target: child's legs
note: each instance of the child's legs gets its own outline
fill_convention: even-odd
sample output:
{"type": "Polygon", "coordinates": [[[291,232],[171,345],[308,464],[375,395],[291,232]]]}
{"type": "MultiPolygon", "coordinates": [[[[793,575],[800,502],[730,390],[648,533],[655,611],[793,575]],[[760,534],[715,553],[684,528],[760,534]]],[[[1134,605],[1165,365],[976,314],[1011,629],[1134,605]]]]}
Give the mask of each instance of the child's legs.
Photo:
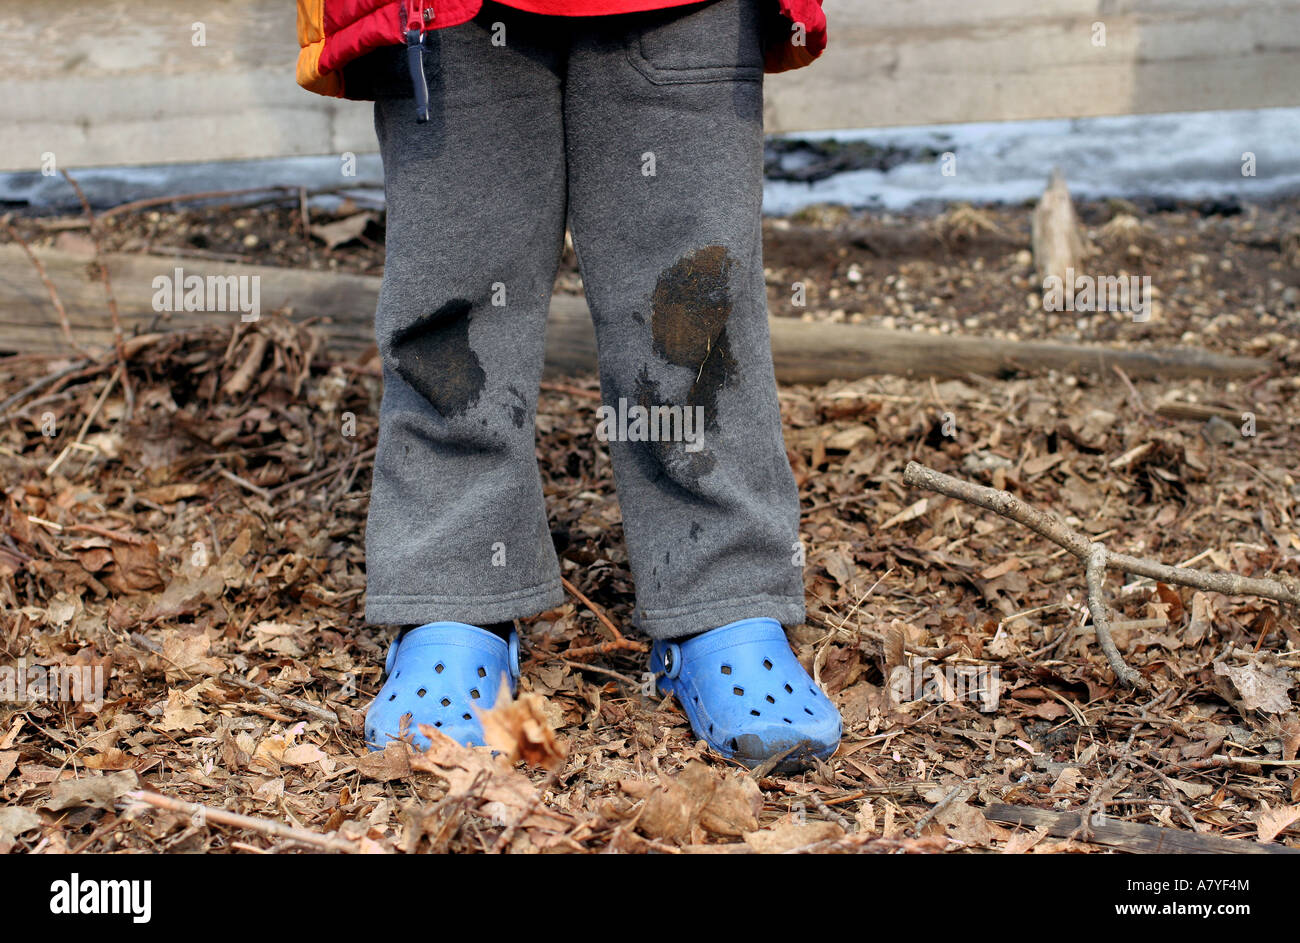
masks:
{"type": "Polygon", "coordinates": [[[767,615],[788,625],[801,622],[804,614],[796,487],[784,450],[770,348],[761,247],[762,147],[762,80],[757,4],[749,0],[719,0],[706,6],[612,18],[609,24],[588,23],[575,40],[565,90],[570,224],[597,330],[604,401],[609,406],[676,406],[703,417],[702,448],[686,442],[616,441],[610,444],[637,594],[636,623],[653,637],[668,638],[710,629],[741,618],[767,615]]]}
{"type": "Polygon", "coordinates": [[[442,64],[431,84],[432,121],[417,125],[411,99],[378,101],[376,115],[388,200],[387,261],[375,325],[385,382],[366,543],[368,620],[392,624],[452,620],[481,625],[541,612],[563,600],[535,459],[534,416],[543,359],[544,327],[563,238],[566,200],[560,79],[563,50],[552,34],[533,25],[540,19],[494,7],[492,16],[432,34],[429,54],[442,64]],[[494,22],[505,21],[505,46],[491,42],[494,22]]]}

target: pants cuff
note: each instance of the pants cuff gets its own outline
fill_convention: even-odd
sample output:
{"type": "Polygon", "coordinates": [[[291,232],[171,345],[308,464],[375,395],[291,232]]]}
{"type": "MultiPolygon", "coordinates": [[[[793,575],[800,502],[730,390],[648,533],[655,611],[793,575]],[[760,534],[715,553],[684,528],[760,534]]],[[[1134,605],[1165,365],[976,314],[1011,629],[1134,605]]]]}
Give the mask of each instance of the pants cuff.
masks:
{"type": "Polygon", "coordinates": [[[455,621],[473,625],[481,625],[530,617],[554,608],[564,602],[566,593],[558,580],[503,595],[481,596],[410,595],[379,595],[366,597],[365,620],[373,624],[423,624],[434,621],[455,621]]]}
{"type": "Polygon", "coordinates": [[[636,623],[638,628],[653,639],[663,640],[679,638],[710,630],[742,619],[765,617],[772,618],[787,627],[803,623],[806,612],[803,597],[756,595],[664,609],[649,609],[637,608],[636,623]]]}

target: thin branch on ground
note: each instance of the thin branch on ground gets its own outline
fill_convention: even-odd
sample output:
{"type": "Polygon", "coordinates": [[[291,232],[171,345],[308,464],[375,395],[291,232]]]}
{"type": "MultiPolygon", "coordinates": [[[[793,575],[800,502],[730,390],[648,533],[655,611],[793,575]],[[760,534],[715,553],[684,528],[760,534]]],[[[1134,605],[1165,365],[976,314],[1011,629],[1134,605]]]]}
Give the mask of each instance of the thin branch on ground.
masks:
{"type": "Polygon", "coordinates": [[[1119,779],[1128,766],[1135,738],[1140,729],[1140,725],[1135,725],[1132,729],[1115,766],[1107,777],[1092,792],[1080,812],[1078,825],[1068,836],[1069,840],[1089,841],[1092,837],[1092,818],[1098,805],[1105,802],[1105,794],[1119,779]]]}
{"type": "Polygon", "coordinates": [[[1147,689],[1147,683],[1140,673],[1125,663],[1112,638],[1108,609],[1104,596],[1104,585],[1107,555],[1106,547],[1099,543],[1094,543],[1085,561],[1085,576],[1087,591],[1087,602],[1098,643],[1118,680],[1127,687],[1142,690],[1147,689]]]}
{"type": "Polygon", "coordinates": [[[1167,775],[1159,769],[1133,756],[1129,756],[1129,762],[1142,768],[1158,777],[1169,793],[1170,803],[1183,817],[1187,822],[1192,830],[1198,832],[1204,831],[1205,827],[1200,824],[1182,802],[1179,797],[1177,788],[1167,775]]]}
{"type": "Polygon", "coordinates": [[[545,793],[558,782],[562,767],[557,767],[549,772],[543,783],[539,786],[535,795],[514,821],[499,836],[490,850],[490,854],[501,854],[508,848],[518,829],[542,804],[545,793]]]}
{"type": "Polygon", "coordinates": [[[644,643],[626,639],[621,632],[605,613],[602,607],[593,602],[565,577],[561,576],[561,581],[565,589],[594,614],[613,636],[612,640],[595,645],[567,649],[563,654],[568,658],[597,654],[607,654],[621,650],[643,652],[647,650],[644,643]]]}
{"type": "Polygon", "coordinates": [[[47,374],[28,384],[0,404],[0,416],[7,414],[11,407],[15,406],[32,394],[39,392],[48,386],[54,385],[67,378],[82,374],[93,375],[105,369],[105,364],[92,364],[86,360],[81,360],[62,370],[47,374]]]}
{"type": "MultiPolygon", "coordinates": [[[[43,283],[59,318],[61,329],[69,346],[84,356],[89,357],[88,352],[77,342],[72,333],[68,314],[57,289],[40,259],[18,230],[12,224],[6,215],[4,223],[7,232],[11,239],[21,247],[32,263],[43,283]]],[[[80,367],[69,368],[69,372],[80,367]]],[[[21,396],[27,389],[16,395],[21,396]]],[[[6,400],[6,406],[11,402],[6,400]]]]}
{"type": "Polygon", "coordinates": [[[139,803],[188,816],[197,824],[204,825],[211,823],[250,831],[327,850],[354,854],[359,849],[355,843],[332,834],[315,833],[309,830],[285,825],[276,821],[253,817],[175,798],[158,793],[141,790],[125,793],[124,798],[139,803]]]}
{"type": "Polygon", "coordinates": [[[1127,666],[1112,642],[1102,589],[1102,577],[1108,568],[1207,591],[1235,596],[1254,595],[1293,605],[1300,605],[1300,588],[1292,578],[1285,576],[1275,580],[1246,577],[1231,573],[1213,573],[1165,564],[1110,551],[1071,528],[1054,515],[1036,509],[1007,492],[961,480],[915,462],[909,462],[902,475],[905,483],[964,501],[994,512],[1026,527],[1058,545],[1085,563],[1089,607],[1099,643],[1118,679],[1129,687],[1144,687],[1146,683],[1137,672],[1127,666]]]}
{"type": "MultiPolygon", "coordinates": [[[[259,694],[273,702],[325,722],[337,724],[340,720],[335,712],[294,696],[282,694],[228,672],[224,672],[217,675],[219,681],[259,694]]],[[[163,647],[140,633],[131,633],[130,639],[155,655],[163,656],[163,647]]]]}
{"type": "Polygon", "coordinates": [[[63,169],[61,173],[75,191],[88,222],[89,232],[95,248],[95,265],[103,286],[112,324],[115,351],[121,368],[121,379],[125,402],[125,419],[129,420],[133,413],[134,396],[127,367],[127,359],[121,317],[107,263],[103,256],[101,227],[82,188],[67,170],[63,169]]]}
{"type": "Polygon", "coordinates": [[[928,825],[937,815],[950,805],[953,801],[966,787],[968,783],[964,781],[957,784],[916,823],[912,830],[914,836],[919,838],[924,827],[928,825]]]}
{"type": "Polygon", "coordinates": [[[73,443],[65,447],[46,469],[46,476],[52,475],[71,451],[81,446],[86,434],[102,408],[107,397],[116,383],[125,373],[124,364],[119,363],[99,396],[88,413],[73,443]]]}

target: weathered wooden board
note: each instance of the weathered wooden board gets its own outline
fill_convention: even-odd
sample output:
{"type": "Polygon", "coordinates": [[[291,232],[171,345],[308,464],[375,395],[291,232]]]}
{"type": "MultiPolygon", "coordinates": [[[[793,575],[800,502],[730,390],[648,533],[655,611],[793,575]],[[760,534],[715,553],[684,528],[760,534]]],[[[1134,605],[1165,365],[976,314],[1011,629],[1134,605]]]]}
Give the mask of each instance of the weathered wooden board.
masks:
{"type": "MultiPolygon", "coordinates": [[[[788,383],[819,383],[878,374],[950,376],[1055,370],[1105,374],[1116,364],[1134,377],[1175,376],[1250,377],[1267,370],[1269,362],[1249,358],[1220,356],[1193,349],[1137,351],[1044,342],[1019,342],[873,329],[855,325],[803,322],[788,318],[771,319],[773,353],[778,380],[788,383]]],[[[358,354],[372,345],[372,320],[381,281],[377,277],[125,254],[106,257],[124,324],[143,332],[231,322],[240,318],[239,310],[216,312],[156,312],[154,278],[173,275],[179,265],[186,276],[258,276],[262,313],[289,308],[294,317],[319,320],[333,350],[358,354]]],[[[17,245],[0,245],[0,351],[55,351],[67,348],[47,293],[29,260],[17,245]]],[[[80,344],[110,345],[111,331],[100,281],[89,271],[89,257],[59,251],[37,250],[68,311],[71,325],[80,344]]],[[[554,296],[547,329],[546,366],[550,376],[591,372],[597,367],[594,334],[585,301],[577,296],[554,296]]]]}
{"type": "MultiPolygon", "coordinates": [[[[1245,839],[1232,839],[1161,826],[1132,823],[1109,819],[1091,825],[1091,841],[1135,853],[1158,854],[1300,854],[1300,849],[1276,843],[1265,844],[1245,839]]],[[[1075,832],[1080,822],[1080,814],[1005,804],[993,804],[985,812],[985,817],[994,822],[1035,828],[1045,826],[1052,836],[1065,837],[1075,832]]]]}
{"type": "Polygon", "coordinates": [[[767,113],[772,127],[794,130],[1186,111],[1295,105],[1300,93],[1300,2],[1248,0],[977,0],[955,4],[940,0],[874,0],[826,5],[835,31],[822,63],[778,77],[767,113]],[[1105,26],[1105,45],[1094,45],[1095,24],[1105,26]]]}
{"type": "MultiPolygon", "coordinates": [[[[1300,105],[1300,0],[966,0],[826,0],[832,41],[817,65],[768,79],[767,126],[773,132],[971,121],[1300,105]],[[1106,27],[1106,45],[1094,45],[1094,23],[1106,27]]],[[[225,0],[193,7],[164,0],[107,0],[94,6],[94,28],[85,28],[86,3],[69,0],[0,0],[0,170],[38,169],[46,152],[66,167],[235,159],[375,150],[370,107],[311,95],[295,86],[295,5],[285,0],[225,0]],[[206,46],[193,45],[196,21],[202,21],[206,46]]]]}

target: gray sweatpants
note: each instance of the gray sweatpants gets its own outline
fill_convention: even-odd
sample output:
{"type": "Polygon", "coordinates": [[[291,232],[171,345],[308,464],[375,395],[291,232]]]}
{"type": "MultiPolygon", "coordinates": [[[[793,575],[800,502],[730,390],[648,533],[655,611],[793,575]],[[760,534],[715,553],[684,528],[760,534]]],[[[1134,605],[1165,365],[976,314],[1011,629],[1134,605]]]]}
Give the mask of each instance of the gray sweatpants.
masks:
{"type": "Polygon", "coordinates": [[[488,3],[476,21],[433,33],[429,45],[432,121],[418,125],[410,99],[378,100],[375,115],[388,192],[387,261],[375,326],[385,382],[367,536],[368,621],[403,624],[446,619],[481,624],[538,614],[564,600],[535,457],[534,422],[549,301],[568,223],[596,328],[605,414],[591,409],[593,435],[604,418],[636,592],[635,624],[654,638],[680,637],[757,615],[796,625],[804,616],[797,492],[784,451],[771,357],[761,250],[762,88],[759,0],[716,0],[666,11],[588,18],[544,17],[488,3]]]}

